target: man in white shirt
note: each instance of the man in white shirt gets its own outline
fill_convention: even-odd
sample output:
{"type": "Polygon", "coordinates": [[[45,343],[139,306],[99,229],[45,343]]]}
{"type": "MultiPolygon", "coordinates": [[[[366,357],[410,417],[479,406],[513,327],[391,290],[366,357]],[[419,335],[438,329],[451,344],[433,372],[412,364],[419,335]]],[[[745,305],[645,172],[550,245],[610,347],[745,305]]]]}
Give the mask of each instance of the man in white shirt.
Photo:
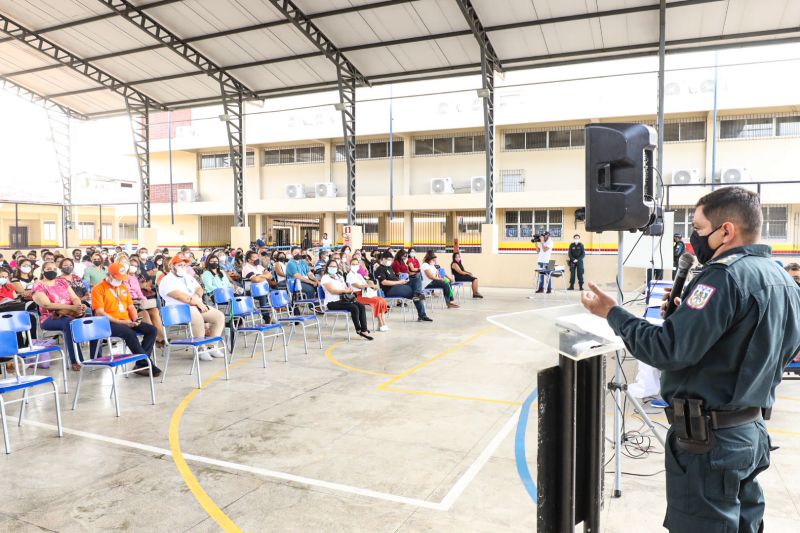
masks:
{"type": "MultiPolygon", "coordinates": [[[[538,256],[537,261],[539,270],[546,270],[551,259],[553,244],[549,231],[546,231],[540,235],[536,245],[538,252],[538,256]]],[[[538,288],[536,292],[540,293],[544,292],[544,286],[545,274],[540,271],[538,288]]],[[[547,292],[548,294],[552,292],[552,280],[548,275],[548,283],[547,292]]]]}
{"type": "MultiPolygon", "coordinates": [[[[163,277],[158,287],[159,293],[167,306],[185,304],[190,305],[192,334],[196,337],[211,336],[221,336],[225,322],[225,316],[217,309],[206,306],[203,301],[203,290],[191,271],[190,260],[177,253],[170,263],[170,272],[163,277]],[[208,324],[208,333],[206,333],[206,324],[208,324]]],[[[224,353],[221,349],[217,348],[207,351],[200,351],[200,360],[210,360],[214,357],[225,357],[224,353]]]]}
{"type": "Polygon", "coordinates": [[[325,250],[331,248],[331,241],[328,237],[328,233],[323,233],[322,239],[321,242],[321,249],[325,250]]]}

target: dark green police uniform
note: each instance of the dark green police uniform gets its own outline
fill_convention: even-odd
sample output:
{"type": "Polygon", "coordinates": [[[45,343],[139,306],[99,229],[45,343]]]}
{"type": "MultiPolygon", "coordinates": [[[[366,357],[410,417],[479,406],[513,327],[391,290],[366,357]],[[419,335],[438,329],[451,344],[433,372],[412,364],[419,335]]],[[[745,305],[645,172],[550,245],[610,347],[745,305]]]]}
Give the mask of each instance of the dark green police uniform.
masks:
{"type": "MultiPolygon", "coordinates": [[[[662,371],[661,381],[662,397],[671,404],[685,398],[702,399],[706,409],[734,413],[755,407],[770,408],[775,401],[775,390],[785,367],[800,351],[800,288],[771,257],[771,249],[765,245],[751,245],[733,249],[708,262],[684,289],[682,305],[660,326],[652,325],[617,306],[608,314],[608,322],[634,357],[662,371]]],[[[674,426],[670,428],[666,452],[667,510],[664,526],[672,532],[758,532],[763,526],[764,497],[755,477],[769,466],[769,440],[763,418],[734,427],[713,430],[713,447],[705,453],[694,453],[676,439],[674,426]]]]}

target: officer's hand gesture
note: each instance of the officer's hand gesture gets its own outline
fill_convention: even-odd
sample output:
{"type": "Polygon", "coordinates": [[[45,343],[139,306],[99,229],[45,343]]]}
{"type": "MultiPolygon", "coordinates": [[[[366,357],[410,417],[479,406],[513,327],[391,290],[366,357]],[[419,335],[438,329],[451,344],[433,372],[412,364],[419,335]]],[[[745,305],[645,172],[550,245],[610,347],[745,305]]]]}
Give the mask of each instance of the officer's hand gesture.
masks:
{"type": "MultiPolygon", "coordinates": [[[[665,293],[662,297],[662,302],[660,306],[660,314],[662,318],[664,317],[668,303],[669,297],[672,291],[672,287],[665,288],[665,293]]],[[[676,296],[674,300],[676,307],[681,305],[681,298],[676,296]]]]}
{"type": "Polygon", "coordinates": [[[581,294],[581,302],[591,313],[602,318],[606,318],[611,309],[617,305],[616,300],[609,294],[603,291],[594,283],[590,281],[588,284],[590,291],[586,291],[581,294]]]}

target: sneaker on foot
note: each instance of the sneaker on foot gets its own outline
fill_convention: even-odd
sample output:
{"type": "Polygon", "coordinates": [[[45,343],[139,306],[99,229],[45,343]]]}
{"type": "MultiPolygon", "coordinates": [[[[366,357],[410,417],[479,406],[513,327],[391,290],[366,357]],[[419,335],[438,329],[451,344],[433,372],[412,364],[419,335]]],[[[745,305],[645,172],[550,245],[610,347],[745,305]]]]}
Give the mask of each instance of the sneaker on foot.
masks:
{"type": "Polygon", "coordinates": [[[427,316],[423,316],[423,317],[418,318],[418,322],[432,322],[432,320],[431,318],[427,316]]]}
{"type": "Polygon", "coordinates": [[[536,292],[537,294],[545,292],[544,291],[544,289],[538,289],[536,292]]]}
{"type": "Polygon", "coordinates": [[[205,361],[209,361],[214,360],[208,351],[201,351],[199,354],[199,359],[205,361]]]}
{"type": "Polygon", "coordinates": [[[388,326],[386,325],[379,327],[378,330],[380,332],[386,332],[390,330],[388,326]]]}
{"type": "Polygon", "coordinates": [[[551,294],[552,293],[552,289],[548,289],[546,292],[547,294],[551,294]]]}
{"type": "Polygon", "coordinates": [[[209,353],[212,357],[217,358],[221,358],[225,357],[225,355],[221,348],[216,348],[211,350],[210,349],[209,353]]]}

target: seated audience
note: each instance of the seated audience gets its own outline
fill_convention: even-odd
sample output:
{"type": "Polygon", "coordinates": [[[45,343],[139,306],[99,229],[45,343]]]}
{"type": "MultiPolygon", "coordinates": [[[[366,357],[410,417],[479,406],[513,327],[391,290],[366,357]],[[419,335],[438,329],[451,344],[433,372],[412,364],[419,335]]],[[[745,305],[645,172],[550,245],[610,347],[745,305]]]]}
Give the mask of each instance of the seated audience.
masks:
{"type": "Polygon", "coordinates": [[[64,257],[57,263],[59,271],[61,272],[60,278],[66,280],[73,291],[78,297],[84,305],[88,305],[90,299],[90,295],[82,278],[75,274],[74,269],[75,263],[70,257],[64,257]]]}
{"type": "Polygon", "coordinates": [[[35,279],[32,273],[33,269],[33,262],[27,258],[22,258],[17,260],[17,269],[11,277],[11,282],[16,292],[23,301],[32,301],[33,297],[33,288],[35,284],[35,279]]]}
{"type": "Polygon", "coordinates": [[[267,272],[265,268],[261,263],[259,254],[252,250],[245,253],[245,262],[241,274],[243,280],[253,283],[258,283],[271,280],[272,276],[267,272]]]}
{"type": "Polygon", "coordinates": [[[301,287],[304,298],[309,299],[316,298],[316,288],[319,283],[310,268],[307,261],[302,258],[300,248],[295,246],[291,248],[291,252],[292,258],[286,266],[286,277],[290,279],[301,279],[301,287]]]}
{"type": "Polygon", "coordinates": [[[330,259],[326,265],[326,272],[323,276],[320,282],[324,290],[326,307],[330,310],[345,310],[350,312],[352,321],[358,335],[368,340],[373,340],[367,327],[367,323],[365,306],[356,300],[354,289],[348,286],[344,279],[339,272],[339,268],[333,259],[330,259]]]}
{"type": "Polygon", "coordinates": [[[479,293],[478,284],[478,278],[476,277],[470,272],[464,269],[462,262],[460,253],[454,253],[452,257],[451,268],[452,274],[456,282],[460,282],[471,283],[472,297],[480,299],[484,297],[479,293]]]}
{"type": "Polygon", "coordinates": [[[371,306],[374,315],[377,319],[379,327],[377,330],[382,332],[389,331],[389,327],[386,324],[386,314],[388,311],[388,306],[386,302],[383,298],[379,297],[377,292],[378,286],[371,280],[367,280],[359,271],[362,266],[359,260],[354,257],[350,265],[350,271],[346,277],[347,284],[356,291],[356,299],[360,304],[371,306]]]}
{"type": "Polygon", "coordinates": [[[281,289],[286,289],[286,272],[287,260],[286,256],[284,252],[279,252],[276,258],[276,262],[274,265],[274,275],[276,284],[276,288],[281,289]]]}
{"type": "Polygon", "coordinates": [[[328,250],[320,250],[319,254],[318,259],[315,264],[313,270],[316,278],[321,278],[324,274],[326,265],[330,255],[328,250]]]}
{"type": "Polygon", "coordinates": [[[452,301],[452,290],[449,284],[439,275],[438,266],[436,262],[437,257],[433,251],[428,251],[425,256],[421,266],[422,280],[422,287],[425,289],[440,289],[442,293],[448,308],[455,308],[460,306],[452,301]]]}
{"type": "Polygon", "coordinates": [[[376,267],[374,277],[378,282],[386,297],[412,299],[416,309],[418,317],[418,321],[433,321],[426,314],[425,306],[423,302],[424,298],[421,294],[417,294],[411,285],[411,279],[400,279],[391,266],[393,259],[388,253],[382,259],[380,265],[376,267]]]}
{"type": "MultiPolygon", "coordinates": [[[[127,269],[124,263],[118,262],[110,265],[105,279],[96,285],[92,290],[92,308],[95,315],[100,316],[105,316],[109,319],[112,336],[122,339],[132,354],[146,354],[150,360],[154,377],[161,374],[153,359],[153,348],[157,335],[157,329],[151,324],[143,323],[134,304],[133,294],[130,289],[131,284],[138,286],[135,276],[126,274],[127,269]],[[137,333],[144,335],[140,344],[137,333]]],[[[148,376],[147,364],[143,359],[134,364],[138,375],[148,376]]]]}
{"type": "Polygon", "coordinates": [[[220,259],[214,255],[209,255],[205,262],[204,269],[201,277],[205,293],[212,295],[216,289],[234,289],[237,294],[241,294],[241,288],[233,286],[230,280],[221,269],[220,264],[220,259]]]}
{"type": "Polygon", "coordinates": [[[155,344],[160,347],[164,347],[163,326],[160,313],[156,299],[156,293],[153,287],[153,280],[142,267],[142,263],[139,256],[131,256],[128,273],[131,290],[134,282],[130,278],[136,278],[135,284],[139,287],[139,292],[142,298],[141,300],[134,299],[134,305],[139,312],[139,315],[144,323],[153,325],[156,329],[157,334],[155,344]]]}
{"type": "Polygon", "coordinates": [[[41,279],[41,265],[45,262],[55,262],[55,254],[48,250],[42,250],[42,259],[35,263],[40,266],[34,269],[33,273],[34,279],[41,279]]]}
{"type": "MultiPolygon", "coordinates": [[[[203,301],[204,291],[193,275],[193,271],[190,266],[190,260],[186,259],[180,255],[176,255],[171,261],[170,272],[164,276],[158,285],[159,293],[167,306],[171,305],[188,304],[190,308],[192,321],[192,332],[195,337],[212,336],[221,336],[224,328],[225,318],[222,312],[217,309],[208,307],[203,301]]],[[[220,348],[201,351],[200,358],[207,361],[214,357],[224,357],[225,355],[220,348]]]]}
{"type": "MultiPolygon", "coordinates": [[[[40,323],[43,330],[48,331],[61,331],[64,335],[65,343],[71,362],[71,368],[75,371],[80,370],[73,344],[70,327],[72,320],[84,316],[87,308],[70,287],[67,281],[58,277],[56,263],[48,262],[42,265],[43,279],[35,283],[32,291],[34,300],[39,308],[41,318],[40,323]]],[[[91,342],[90,347],[90,358],[94,358],[97,353],[97,342],[91,342]]],[[[80,346],[78,346],[78,355],[82,358],[80,346]]]]}
{"type": "Polygon", "coordinates": [[[90,287],[92,287],[104,280],[107,273],[107,268],[105,265],[105,259],[101,253],[94,252],[91,257],[91,262],[92,264],[85,269],[83,279],[89,282],[90,287]]]}

